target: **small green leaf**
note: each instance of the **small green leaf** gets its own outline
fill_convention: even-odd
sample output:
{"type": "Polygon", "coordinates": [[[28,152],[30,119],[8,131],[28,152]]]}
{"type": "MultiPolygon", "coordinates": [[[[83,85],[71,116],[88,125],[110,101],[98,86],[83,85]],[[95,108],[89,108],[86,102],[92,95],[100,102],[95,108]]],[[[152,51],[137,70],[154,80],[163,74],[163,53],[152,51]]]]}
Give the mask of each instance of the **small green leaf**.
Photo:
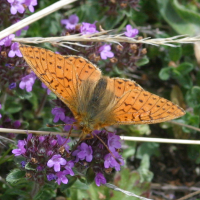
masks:
{"type": "Polygon", "coordinates": [[[37,169],[28,162],[25,166],[26,171],[27,170],[30,170],[35,171],[37,169]]]}
{"type": "Polygon", "coordinates": [[[22,105],[18,104],[20,103],[14,102],[7,102],[6,104],[5,111],[10,114],[17,113],[18,112],[22,109],[22,105]]]}
{"type": "Polygon", "coordinates": [[[178,71],[183,75],[185,75],[189,73],[189,72],[193,70],[194,66],[192,64],[185,62],[181,64],[175,69],[178,71]]]}
{"type": "Polygon", "coordinates": [[[149,63],[149,58],[148,60],[147,56],[144,56],[144,57],[137,61],[136,64],[138,67],[142,66],[148,63],[149,63]]]}
{"type": "Polygon", "coordinates": [[[175,62],[179,60],[182,54],[182,48],[180,47],[169,47],[169,55],[171,60],[175,62]]]}
{"type": "Polygon", "coordinates": [[[21,169],[14,169],[14,170],[9,173],[11,174],[8,174],[7,178],[6,176],[6,181],[10,183],[14,183],[21,180],[21,179],[25,177],[25,172],[20,170],[21,169]]]}
{"type": "Polygon", "coordinates": [[[143,182],[146,181],[151,182],[152,178],[153,178],[153,174],[149,169],[150,163],[150,159],[149,155],[145,154],[144,154],[142,159],[140,167],[138,169],[139,174],[141,175],[141,180],[139,181],[143,182]]]}
{"type": "Polygon", "coordinates": [[[164,69],[163,67],[159,73],[159,78],[162,80],[168,80],[169,79],[171,75],[172,69],[171,67],[165,67],[164,69]]]}
{"type": "Polygon", "coordinates": [[[90,183],[94,182],[95,174],[92,168],[90,168],[87,170],[86,177],[87,184],[92,184],[90,183]]]}

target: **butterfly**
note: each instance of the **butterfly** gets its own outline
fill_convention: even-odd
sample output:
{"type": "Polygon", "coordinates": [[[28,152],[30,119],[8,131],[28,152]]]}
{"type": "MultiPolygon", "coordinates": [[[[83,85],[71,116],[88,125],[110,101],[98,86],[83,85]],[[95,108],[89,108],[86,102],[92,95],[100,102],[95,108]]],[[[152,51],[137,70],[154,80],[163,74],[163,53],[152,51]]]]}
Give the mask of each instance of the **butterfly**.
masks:
{"type": "Polygon", "coordinates": [[[121,78],[112,78],[102,75],[100,69],[92,63],[83,57],[70,55],[64,56],[42,48],[20,44],[20,50],[27,63],[42,82],[62,101],[67,105],[72,112],[76,120],[76,124],[82,131],[81,138],[84,138],[94,130],[100,129],[104,127],[116,124],[122,125],[139,124],[150,124],[162,122],[174,119],[180,117],[186,113],[182,108],[170,101],[149,92],[145,90],[133,80],[121,78]]]}

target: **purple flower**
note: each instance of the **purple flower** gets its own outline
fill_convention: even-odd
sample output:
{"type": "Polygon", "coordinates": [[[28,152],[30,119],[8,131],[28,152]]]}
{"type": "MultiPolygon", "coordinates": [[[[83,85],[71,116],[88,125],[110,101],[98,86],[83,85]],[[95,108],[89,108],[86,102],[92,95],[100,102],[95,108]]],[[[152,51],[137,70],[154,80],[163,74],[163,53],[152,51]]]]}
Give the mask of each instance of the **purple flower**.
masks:
{"type": "MultiPolygon", "coordinates": [[[[64,130],[67,131],[69,131],[72,127],[74,122],[75,122],[77,121],[73,118],[68,116],[67,115],[63,121],[64,122],[67,124],[64,126],[64,130]]],[[[75,127],[75,126],[74,125],[74,127],[75,127]]]]}
{"type": "Polygon", "coordinates": [[[88,23],[84,22],[83,21],[81,28],[80,27],[80,31],[83,35],[86,34],[91,34],[99,32],[98,31],[97,32],[95,23],[93,24],[88,23]]]}
{"type": "Polygon", "coordinates": [[[16,155],[14,156],[19,156],[25,153],[26,151],[26,149],[24,147],[25,143],[24,140],[19,140],[18,143],[17,148],[18,146],[18,149],[14,149],[13,148],[12,153],[16,155]]]}
{"type": "Polygon", "coordinates": [[[19,43],[15,42],[11,45],[11,49],[8,54],[9,57],[14,57],[15,55],[19,57],[22,57],[22,55],[19,49],[19,43]]]}
{"type": "Polygon", "coordinates": [[[48,89],[48,88],[42,81],[42,88],[47,89],[47,94],[49,95],[51,91],[52,90],[48,89]]]}
{"type": "Polygon", "coordinates": [[[16,82],[14,82],[9,85],[9,89],[13,89],[16,88],[16,82]]]}
{"type": "Polygon", "coordinates": [[[11,14],[15,15],[17,12],[22,13],[20,14],[24,13],[25,9],[22,4],[24,3],[24,0],[7,0],[11,5],[11,6],[10,10],[11,14]]]}
{"type": "Polygon", "coordinates": [[[52,174],[47,174],[47,180],[50,181],[58,179],[57,178],[57,176],[56,175],[51,173],[52,174]]]}
{"type": "Polygon", "coordinates": [[[57,144],[57,140],[55,139],[50,140],[49,142],[52,147],[56,145],[57,144]]]}
{"type": "Polygon", "coordinates": [[[34,7],[32,7],[37,5],[37,0],[25,0],[24,4],[27,6],[28,6],[30,12],[34,12],[34,7]]]}
{"type": "Polygon", "coordinates": [[[56,174],[57,176],[57,181],[56,181],[58,184],[59,186],[61,183],[61,182],[65,184],[69,183],[68,182],[68,180],[66,176],[68,174],[69,174],[67,170],[63,170],[65,171],[61,171],[56,174]]]}
{"type": "Polygon", "coordinates": [[[99,48],[100,55],[103,60],[107,59],[108,58],[112,58],[114,55],[114,53],[109,50],[111,50],[111,46],[106,44],[102,46],[99,48]]]}
{"type": "Polygon", "coordinates": [[[10,35],[0,40],[0,46],[4,46],[3,45],[6,47],[10,46],[12,41],[12,39],[16,36],[13,34],[10,35]]]}
{"type": "Polygon", "coordinates": [[[31,140],[33,136],[32,133],[29,133],[27,137],[27,141],[30,141],[31,140]]]}
{"type": "Polygon", "coordinates": [[[114,134],[115,133],[108,133],[108,146],[111,152],[115,152],[115,149],[120,149],[121,147],[120,137],[119,136],[114,134]]]}
{"type": "Polygon", "coordinates": [[[126,32],[124,34],[128,37],[134,37],[139,33],[138,29],[134,28],[131,27],[131,25],[127,25],[126,28],[126,32]]]}
{"type": "Polygon", "coordinates": [[[53,108],[51,112],[54,116],[55,115],[53,122],[55,122],[55,123],[59,121],[59,119],[63,121],[65,118],[65,109],[57,107],[55,108],[53,108]]]}
{"type": "Polygon", "coordinates": [[[42,143],[43,143],[44,139],[45,141],[45,136],[39,136],[39,142],[42,143]]]}
{"type": "Polygon", "coordinates": [[[15,120],[17,121],[14,121],[13,125],[15,129],[19,128],[21,126],[21,122],[19,120],[15,120]]]}
{"type": "Polygon", "coordinates": [[[120,165],[124,165],[124,162],[121,156],[122,155],[117,154],[119,153],[115,151],[116,152],[112,152],[113,154],[112,156],[111,153],[107,154],[104,158],[105,162],[104,160],[104,167],[107,168],[111,168],[109,167],[113,168],[114,167],[116,171],[119,171],[120,169],[120,165]],[[115,158],[113,156],[114,154],[115,158]],[[116,160],[117,158],[117,162],[116,160]]]}
{"type": "Polygon", "coordinates": [[[53,155],[54,152],[51,150],[50,149],[47,153],[47,156],[49,156],[53,155]]]}
{"type": "Polygon", "coordinates": [[[25,87],[27,92],[31,92],[32,91],[32,87],[35,81],[36,77],[36,76],[34,73],[30,73],[30,74],[22,78],[21,82],[20,82],[19,86],[21,89],[25,89],[25,87]]]}
{"type": "Polygon", "coordinates": [[[45,169],[43,167],[39,165],[38,167],[37,165],[37,171],[41,171],[45,169]]]}
{"type": "Polygon", "coordinates": [[[65,28],[69,30],[74,30],[76,25],[77,25],[77,24],[79,20],[78,16],[76,14],[74,14],[70,16],[69,15],[69,19],[65,19],[61,20],[61,24],[65,25],[65,28]]]}
{"type": "Polygon", "coordinates": [[[0,108],[1,110],[2,106],[0,103],[0,108]]]}
{"type": "Polygon", "coordinates": [[[102,184],[106,184],[106,180],[103,174],[99,172],[99,173],[96,174],[95,178],[95,182],[97,186],[100,186],[102,184]]]}
{"type": "Polygon", "coordinates": [[[66,165],[64,167],[68,172],[71,176],[74,176],[74,173],[72,169],[74,166],[74,162],[72,161],[68,161],[66,165]]]}
{"type": "Polygon", "coordinates": [[[80,159],[81,160],[87,159],[86,160],[87,162],[91,162],[93,157],[92,153],[93,155],[92,147],[88,145],[85,143],[80,143],[82,144],[78,146],[78,149],[73,152],[72,155],[77,157],[76,162],[80,159]]]}
{"type": "Polygon", "coordinates": [[[61,136],[58,134],[57,136],[56,134],[58,144],[61,146],[64,146],[65,150],[69,153],[70,146],[66,143],[69,143],[70,141],[70,139],[65,138],[61,136]]]}
{"type": "Polygon", "coordinates": [[[20,163],[22,168],[25,168],[26,162],[27,161],[21,161],[21,163],[20,163]]]}
{"type": "Polygon", "coordinates": [[[54,166],[54,170],[55,172],[59,172],[60,170],[60,166],[62,165],[66,165],[67,161],[63,158],[62,158],[60,154],[56,154],[58,155],[54,155],[47,163],[47,166],[50,168],[54,166]]]}

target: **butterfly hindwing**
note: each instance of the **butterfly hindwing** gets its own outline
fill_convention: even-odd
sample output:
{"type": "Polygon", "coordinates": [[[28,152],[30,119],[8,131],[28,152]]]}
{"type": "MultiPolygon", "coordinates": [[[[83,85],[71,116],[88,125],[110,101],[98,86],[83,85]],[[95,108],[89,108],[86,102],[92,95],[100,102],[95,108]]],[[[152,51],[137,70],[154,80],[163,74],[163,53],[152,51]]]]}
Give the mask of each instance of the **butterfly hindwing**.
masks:
{"type": "Polygon", "coordinates": [[[184,110],[170,101],[144,90],[135,82],[130,80],[124,79],[116,78],[109,81],[113,84],[113,80],[115,81],[113,92],[116,97],[116,103],[113,108],[113,115],[117,124],[148,124],[157,123],[165,121],[174,119],[181,116],[185,114],[184,110]]]}

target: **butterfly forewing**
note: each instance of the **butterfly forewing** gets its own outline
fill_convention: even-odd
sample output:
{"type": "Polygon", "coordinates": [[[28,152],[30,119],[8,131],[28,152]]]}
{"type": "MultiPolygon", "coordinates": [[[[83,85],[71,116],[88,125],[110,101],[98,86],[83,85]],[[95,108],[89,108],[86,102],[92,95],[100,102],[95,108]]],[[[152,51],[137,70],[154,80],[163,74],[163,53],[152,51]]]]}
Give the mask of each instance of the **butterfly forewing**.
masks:
{"type": "Polygon", "coordinates": [[[77,75],[79,84],[81,84],[81,82],[87,80],[88,78],[91,82],[95,82],[99,80],[101,76],[101,71],[93,64],[89,61],[81,57],[77,56],[65,56],[69,61],[69,62],[73,64],[76,70],[77,75]]]}
{"type": "Polygon", "coordinates": [[[76,113],[76,108],[75,110],[76,105],[77,91],[77,81],[75,69],[73,65],[64,57],[51,51],[41,48],[28,46],[24,45],[20,45],[20,50],[22,53],[26,61],[35,73],[41,80],[41,81],[45,83],[48,88],[53,92],[71,109],[74,114],[76,113]]]}

